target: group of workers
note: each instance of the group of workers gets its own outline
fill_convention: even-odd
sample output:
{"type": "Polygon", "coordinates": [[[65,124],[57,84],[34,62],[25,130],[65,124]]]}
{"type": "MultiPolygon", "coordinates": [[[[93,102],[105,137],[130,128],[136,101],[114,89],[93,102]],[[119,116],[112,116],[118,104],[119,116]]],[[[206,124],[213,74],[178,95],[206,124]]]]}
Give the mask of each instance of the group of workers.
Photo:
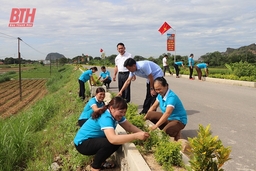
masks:
{"type": "MultiPolygon", "coordinates": [[[[149,120],[155,124],[149,128],[150,130],[154,130],[158,128],[164,131],[176,141],[181,138],[181,130],[184,129],[187,123],[187,113],[179,97],[169,88],[169,84],[164,77],[166,69],[171,73],[167,65],[163,65],[164,71],[154,62],[145,60],[143,61],[135,61],[130,53],[126,52],[124,43],[118,43],[117,48],[118,54],[115,59],[115,66],[113,78],[113,81],[118,80],[118,87],[119,91],[116,97],[115,97],[107,104],[104,103],[105,93],[105,89],[101,87],[96,89],[96,95],[89,100],[85,106],[83,111],[78,119],[78,123],[80,127],[74,139],[75,146],[78,152],[84,155],[94,155],[93,163],[90,166],[92,171],[98,171],[105,168],[114,168],[116,164],[105,161],[123,144],[135,140],[145,140],[150,136],[148,132],[145,132],[130,123],[125,117],[128,105],[131,99],[130,92],[130,85],[132,80],[136,80],[136,76],[141,77],[146,79],[146,96],[143,105],[143,110],[138,114],[143,114],[145,120],[149,120]],[[117,124],[118,124],[130,134],[120,135],[116,134],[115,131],[117,124]],[[159,106],[160,111],[156,111],[159,106]]],[[[90,84],[92,85],[96,84],[96,80],[91,75],[97,71],[97,67],[93,67],[83,73],[79,78],[79,82],[80,88],[79,93],[79,97],[84,100],[85,98],[85,92],[84,83],[89,80],[90,84]]],[[[101,68],[102,71],[98,80],[101,80],[108,89],[112,79],[109,72],[103,65],[101,68]]],[[[176,71],[176,77],[179,78],[179,66],[184,66],[182,61],[175,62],[174,67],[176,71]]],[[[194,63],[193,58],[193,54],[190,54],[189,67],[191,66],[191,72],[193,72],[194,63]]],[[[201,75],[197,77],[201,79],[202,73],[200,67],[206,67],[203,65],[198,64],[195,68],[201,75]]],[[[167,63],[167,56],[165,56],[163,62],[167,63]]]]}

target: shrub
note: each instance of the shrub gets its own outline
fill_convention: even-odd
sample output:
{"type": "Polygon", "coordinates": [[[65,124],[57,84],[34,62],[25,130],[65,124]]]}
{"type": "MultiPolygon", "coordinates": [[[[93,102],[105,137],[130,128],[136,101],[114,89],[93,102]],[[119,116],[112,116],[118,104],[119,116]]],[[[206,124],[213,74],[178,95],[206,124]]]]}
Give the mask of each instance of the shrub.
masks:
{"type": "Polygon", "coordinates": [[[224,163],[230,159],[229,156],[231,151],[230,147],[225,148],[222,144],[221,140],[219,140],[217,136],[212,137],[210,130],[210,125],[209,125],[205,128],[201,125],[199,125],[199,127],[198,136],[194,138],[188,138],[191,149],[192,157],[190,161],[189,161],[191,165],[192,170],[197,171],[223,171],[222,167],[224,163]]]}

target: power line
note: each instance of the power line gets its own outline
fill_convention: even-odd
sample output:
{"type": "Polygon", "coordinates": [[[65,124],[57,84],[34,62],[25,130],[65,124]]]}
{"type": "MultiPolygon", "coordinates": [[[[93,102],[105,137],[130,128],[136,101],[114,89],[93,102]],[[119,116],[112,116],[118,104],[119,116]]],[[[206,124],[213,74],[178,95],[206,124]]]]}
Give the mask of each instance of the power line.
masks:
{"type": "Polygon", "coordinates": [[[22,42],[34,50],[40,53],[45,55],[45,53],[41,52],[38,50],[34,48],[30,45],[25,42],[23,41],[25,40],[20,39],[22,42]]]}
{"type": "Polygon", "coordinates": [[[18,39],[16,38],[18,37],[11,36],[7,34],[0,32],[0,34],[2,34],[9,37],[10,38],[18,39]]]}

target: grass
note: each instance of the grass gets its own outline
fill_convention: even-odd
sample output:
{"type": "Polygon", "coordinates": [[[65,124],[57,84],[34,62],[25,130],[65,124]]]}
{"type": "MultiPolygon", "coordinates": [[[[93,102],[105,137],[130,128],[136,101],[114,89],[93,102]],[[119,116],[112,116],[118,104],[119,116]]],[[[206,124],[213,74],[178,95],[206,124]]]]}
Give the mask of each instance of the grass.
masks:
{"type": "Polygon", "coordinates": [[[79,154],[75,149],[73,143],[73,139],[79,126],[76,126],[77,120],[85,104],[79,99],[77,94],[78,86],[77,79],[81,73],[79,70],[75,70],[70,66],[66,66],[66,69],[61,72],[58,72],[54,74],[47,84],[49,90],[49,94],[39,101],[29,109],[5,120],[0,120],[0,171],[22,170],[31,171],[40,170],[44,171],[49,170],[51,164],[55,161],[61,164],[62,170],[76,170],[80,167],[85,166],[91,158],[79,154]]]}

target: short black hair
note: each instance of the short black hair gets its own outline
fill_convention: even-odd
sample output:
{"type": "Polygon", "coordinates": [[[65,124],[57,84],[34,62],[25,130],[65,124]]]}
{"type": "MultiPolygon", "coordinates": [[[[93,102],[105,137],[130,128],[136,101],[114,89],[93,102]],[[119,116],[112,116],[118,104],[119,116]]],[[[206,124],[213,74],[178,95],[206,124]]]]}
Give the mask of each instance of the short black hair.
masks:
{"type": "Polygon", "coordinates": [[[98,71],[97,67],[92,67],[89,69],[93,70],[98,71]]]}
{"type": "Polygon", "coordinates": [[[135,63],[136,65],[136,61],[132,58],[130,58],[126,59],[126,61],[124,63],[124,67],[130,66],[128,67],[130,67],[134,65],[135,63]]]}
{"type": "Polygon", "coordinates": [[[168,57],[167,53],[166,55],[165,53],[164,57],[168,57]]]}
{"type": "Polygon", "coordinates": [[[102,66],[101,69],[106,69],[106,67],[104,66],[102,66]]]}
{"type": "Polygon", "coordinates": [[[124,47],[125,47],[124,43],[121,42],[117,44],[117,47],[120,45],[124,47]]]}

